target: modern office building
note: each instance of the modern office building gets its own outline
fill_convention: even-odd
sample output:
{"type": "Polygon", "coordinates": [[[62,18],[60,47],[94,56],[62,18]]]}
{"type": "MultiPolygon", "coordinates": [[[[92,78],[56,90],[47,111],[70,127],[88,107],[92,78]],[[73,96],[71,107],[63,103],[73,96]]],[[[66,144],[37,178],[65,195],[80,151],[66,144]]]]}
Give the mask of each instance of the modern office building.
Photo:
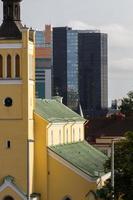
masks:
{"type": "Polygon", "coordinates": [[[107,53],[107,34],[103,33],[99,31],[80,30],[73,30],[68,27],[58,27],[53,29],[53,95],[59,95],[63,97],[63,103],[72,109],[78,112],[79,108],[82,109],[83,113],[86,118],[91,117],[98,116],[102,115],[108,106],[108,76],[107,53]]]}
{"type": "Polygon", "coordinates": [[[51,71],[52,45],[52,36],[51,25],[45,25],[45,30],[43,31],[36,31],[36,35],[35,39],[36,43],[36,71],[35,69],[36,77],[36,96],[39,98],[46,98],[50,99],[51,97],[51,71]]]}

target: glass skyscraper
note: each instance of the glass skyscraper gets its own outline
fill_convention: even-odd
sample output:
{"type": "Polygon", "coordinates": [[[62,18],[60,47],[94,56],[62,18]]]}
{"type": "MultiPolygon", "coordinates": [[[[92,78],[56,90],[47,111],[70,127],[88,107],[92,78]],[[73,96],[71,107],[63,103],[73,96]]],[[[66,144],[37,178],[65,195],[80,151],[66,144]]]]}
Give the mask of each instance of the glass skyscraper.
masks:
{"type": "Polygon", "coordinates": [[[67,27],[58,27],[53,29],[53,95],[58,95],[63,97],[63,103],[72,109],[78,112],[79,111],[79,107],[82,108],[83,113],[86,118],[98,116],[102,115],[106,110],[108,106],[108,80],[107,49],[107,34],[102,33],[99,31],[93,31],[83,30],[81,31],[77,30],[73,30],[67,27]]]}
{"type": "Polygon", "coordinates": [[[67,106],[72,109],[75,110],[77,109],[79,100],[78,87],[78,35],[77,31],[69,30],[67,32],[67,106]]]}

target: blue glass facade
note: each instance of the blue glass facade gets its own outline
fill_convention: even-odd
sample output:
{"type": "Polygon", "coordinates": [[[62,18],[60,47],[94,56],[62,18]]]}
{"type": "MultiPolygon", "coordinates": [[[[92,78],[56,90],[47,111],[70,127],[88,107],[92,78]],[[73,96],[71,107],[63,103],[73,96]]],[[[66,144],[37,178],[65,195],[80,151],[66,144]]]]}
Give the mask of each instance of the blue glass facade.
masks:
{"type": "Polygon", "coordinates": [[[78,89],[78,32],[73,30],[68,30],[67,33],[67,103],[68,107],[74,110],[77,110],[79,100],[78,89]]]}
{"type": "Polygon", "coordinates": [[[53,95],[57,95],[63,97],[63,103],[75,111],[79,112],[79,107],[83,114],[86,118],[105,115],[108,105],[108,64],[107,57],[108,59],[107,50],[107,34],[101,33],[100,31],[86,30],[73,30],[68,27],[58,27],[53,29],[53,95]]]}
{"type": "Polygon", "coordinates": [[[45,46],[45,42],[44,31],[36,31],[35,38],[35,44],[36,48],[44,48],[45,46]]]}

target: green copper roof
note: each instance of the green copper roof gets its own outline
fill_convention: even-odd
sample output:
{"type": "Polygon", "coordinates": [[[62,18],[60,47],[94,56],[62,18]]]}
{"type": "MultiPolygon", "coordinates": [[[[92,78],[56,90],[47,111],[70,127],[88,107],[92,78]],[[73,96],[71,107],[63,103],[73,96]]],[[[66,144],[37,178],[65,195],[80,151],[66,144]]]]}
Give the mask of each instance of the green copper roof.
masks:
{"type": "Polygon", "coordinates": [[[53,122],[57,122],[74,121],[84,121],[86,120],[79,115],[67,107],[63,104],[58,102],[55,100],[40,99],[36,99],[36,107],[35,112],[48,121],[53,122]]]}
{"type": "Polygon", "coordinates": [[[70,163],[74,166],[82,171],[88,175],[94,178],[96,178],[100,176],[105,174],[104,172],[104,168],[103,166],[107,158],[107,156],[106,156],[102,153],[87,143],[88,142],[83,141],[83,142],[74,143],[63,145],[53,146],[49,147],[49,148],[61,157],[70,163]]]}

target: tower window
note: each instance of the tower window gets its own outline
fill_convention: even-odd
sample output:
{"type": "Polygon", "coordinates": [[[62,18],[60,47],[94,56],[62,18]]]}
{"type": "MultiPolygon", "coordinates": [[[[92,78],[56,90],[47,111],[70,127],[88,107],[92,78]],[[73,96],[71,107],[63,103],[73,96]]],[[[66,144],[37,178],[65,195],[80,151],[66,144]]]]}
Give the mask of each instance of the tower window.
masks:
{"type": "Polygon", "coordinates": [[[19,6],[15,5],[15,12],[16,18],[18,15],[18,7],[19,6]]]}
{"type": "Polygon", "coordinates": [[[4,77],[3,76],[3,58],[0,54],[0,78],[4,77]]]}
{"type": "Polygon", "coordinates": [[[11,78],[11,56],[9,54],[7,57],[7,78],[11,78]]]}
{"type": "Polygon", "coordinates": [[[8,15],[10,18],[12,13],[11,6],[11,5],[9,5],[8,8],[8,15]]]}
{"type": "Polygon", "coordinates": [[[16,78],[20,78],[20,56],[18,55],[16,55],[15,60],[15,76],[16,78]]]}
{"type": "Polygon", "coordinates": [[[8,140],[6,144],[6,148],[9,149],[11,148],[11,142],[8,140]]]}
{"type": "Polygon", "coordinates": [[[11,107],[13,103],[13,100],[9,97],[8,97],[4,99],[4,105],[7,107],[11,107]]]}

